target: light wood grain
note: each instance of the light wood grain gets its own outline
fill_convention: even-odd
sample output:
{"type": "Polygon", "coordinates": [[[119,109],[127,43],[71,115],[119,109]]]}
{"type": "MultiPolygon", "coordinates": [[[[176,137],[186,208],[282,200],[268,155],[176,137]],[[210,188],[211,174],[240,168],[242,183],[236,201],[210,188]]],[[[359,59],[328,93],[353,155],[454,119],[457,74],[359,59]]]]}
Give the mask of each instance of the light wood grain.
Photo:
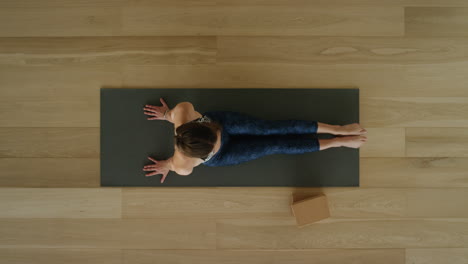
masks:
{"type": "MultiPolygon", "coordinates": [[[[299,7],[310,6],[319,6],[333,8],[347,6],[367,7],[376,5],[375,1],[369,0],[355,0],[351,1],[345,0],[330,0],[326,1],[320,0],[241,0],[237,1],[223,0],[179,0],[175,1],[171,0],[127,0],[122,4],[140,5],[144,5],[173,6],[181,8],[188,6],[205,6],[214,5],[230,7],[234,6],[255,6],[259,5],[266,6],[282,6],[286,5],[299,7]]],[[[465,0],[382,0],[378,2],[378,6],[387,7],[424,6],[452,6],[459,7],[468,5],[465,0]]],[[[69,3],[70,0],[63,1],[65,4],[57,0],[47,0],[44,5],[57,6],[61,6],[65,5],[70,6],[90,6],[113,5],[120,4],[121,0],[107,0],[95,1],[81,0],[69,3]]],[[[12,0],[5,0],[4,6],[9,7],[21,7],[38,5],[33,0],[23,0],[15,2],[12,0]]]]}
{"type": "Polygon", "coordinates": [[[462,62],[467,60],[468,46],[466,38],[434,38],[429,41],[425,38],[391,37],[315,37],[303,36],[289,37],[271,36],[259,37],[219,36],[218,41],[218,51],[217,60],[218,64],[233,63],[306,64],[360,64],[410,64],[433,63],[462,62]]]}
{"type": "Polygon", "coordinates": [[[219,35],[272,35],[289,36],[294,35],[357,36],[402,36],[404,30],[403,7],[388,7],[384,8],[371,6],[357,7],[336,7],[331,9],[326,6],[291,6],[287,4],[272,7],[267,5],[240,6],[204,5],[200,6],[194,5],[184,5],[183,9],[177,6],[160,6],[152,4],[135,6],[131,4],[122,9],[122,34],[129,35],[219,35]]]}
{"type": "MultiPolygon", "coordinates": [[[[456,96],[464,97],[468,96],[468,89],[466,89],[466,83],[468,83],[468,61],[465,57],[463,61],[455,63],[439,63],[419,65],[407,65],[405,68],[404,82],[402,87],[401,84],[395,83],[395,86],[390,90],[395,90],[394,96],[400,96],[397,94],[408,94],[405,96],[434,96],[437,94],[441,97],[449,97],[456,96]],[[406,92],[399,91],[404,88],[406,92]]],[[[381,89],[379,89],[374,92],[379,93],[381,89]]]]}
{"type": "Polygon", "coordinates": [[[378,128],[366,127],[368,140],[360,149],[360,157],[405,157],[405,128],[378,128]]]}
{"type": "Polygon", "coordinates": [[[215,223],[210,220],[160,219],[52,219],[29,218],[31,219],[0,219],[0,248],[82,248],[121,249],[215,249],[215,223]]]}
{"type": "Polygon", "coordinates": [[[456,264],[463,264],[468,263],[468,248],[447,248],[425,249],[418,249],[410,248],[406,250],[406,264],[443,264],[447,263],[456,264]]]}
{"type": "Polygon", "coordinates": [[[373,263],[392,264],[405,264],[405,259],[404,250],[400,249],[375,249],[371,250],[361,249],[354,250],[344,249],[317,249],[313,250],[277,251],[258,251],[250,250],[246,251],[232,250],[165,250],[123,250],[123,263],[128,264],[148,264],[153,263],[156,259],[163,263],[181,264],[185,263],[204,264],[213,264],[221,263],[226,264],[245,263],[278,264],[282,263],[301,264],[320,264],[350,263],[369,264],[373,263]]]}
{"type": "Polygon", "coordinates": [[[272,263],[313,263],[454,264],[467,263],[468,211],[464,205],[467,199],[468,169],[466,140],[468,91],[467,20],[468,0],[329,0],[200,0],[75,0],[5,0],[0,2],[0,172],[0,263],[272,263]],[[360,150],[360,187],[348,188],[143,188],[100,188],[99,145],[99,96],[101,87],[151,88],[360,88],[360,122],[369,132],[369,140],[360,150]],[[289,207],[290,201],[319,193],[327,194],[332,217],[304,228],[297,228],[289,207]]]}
{"type": "Polygon", "coordinates": [[[4,263],[17,264],[63,264],[61,263],[78,264],[86,263],[93,264],[120,264],[122,260],[122,254],[120,249],[59,249],[55,248],[51,249],[44,248],[40,249],[20,248],[0,248],[0,254],[4,263]]]}
{"type": "Polygon", "coordinates": [[[42,7],[28,8],[0,8],[0,37],[30,37],[67,36],[111,36],[119,34],[121,30],[121,12],[120,8],[104,7],[99,8],[93,7],[62,7],[52,8],[42,7]]]}
{"type": "Polygon", "coordinates": [[[450,7],[441,6],[437,7],[405,7],[405,35],[410,36],[442,36],[446,37],[455,36],[468,36],[468,22],[466,18],[468,15],[468,8],[464,7],[450,7]]]}
{"type": "Polygon", "coordinates": [[[468,158],[441,157],[413,158],[405,157],[407,158],[360,158],[360,187],[390,187],[399,188],[403,187],[420,188],[424,188],[428,187],[439,188],[453,187],[457,188],[468,187],[468,158]]]}
{"type": "Polygon", "coordinates": [[[61,187],[100,187],[100,162],[99,158],[26,158],[0,158],[0,170],[2,174],[0,178],[0,187],[48,187],[52,188],[61,187]]]}
{"type": "Polygon", "coordinates": [[[251,63],[211,65],[196,65],[190,66],[180,65],[156,66],[142,65],[128,65],[123,67],[123,86],[150,88],[162,87],[167,88],[191,87],[198,88],[297,88],[359,88],[361,97],[419,97],[423,95],[427,97],[449,97],[468,96],[466,85],[468,81],[468,62],[435,64],[413,65],[372,64],[341,64],[309,65],[287,64],[255,64],[251,63]],[[448,86],[447,79],[451,80],[448,86]]]}
{"type": "Polygon", "coordinates": [[[0,89],[0,127],[99,127],[99,99],[101,87],[120,86],[122,82],[119,66],[113,65],[107,66],[76,66],[72,65],[65,67],[59,66],[43,67],[11,65],[0,65],[0,85],[6,89],[0,89]]]}
{"type": "Polygon", "coordinates": [[[452,128],[406,128],[406,155],[409,157],[468,157],[468,130],[464,128],[454,127],[452,128]]]}
{"type": "Polygon", "coordinates": [[[368,127],[454,127],[468,127],[468,97],[441,97],[437,98],[429,97],[414,97],[410,98],[392,97],[365,97],[360,100],[361,114],[361,124],[368,127]]]}
{"type": "Polygon", "coordinates": [[[286,218],[257,218],[225,219],[217,221],[217,247],[223,249],[297,249],[322,248],[390,248],[466,247],[468,240],[466,233],[468,229],[468,223],[466,219],[455,220],[441,219],[409,220],[374,220],[370,219],[350,220],[341,220],[327,219],[304,228],[297,228],[294,217],[286,218]]]}
{"type": "Polygon", "coordinates": [[[60,127],[56,128],[0,128],[0,157],[5,158],[22,157],[26,158],[35,157],[45,158],[49,157],[76,158],[80,157],[85,158],[95,158],[99,157],[99,128],[71,128],[60,127]]]}
{"type": "Polygon", "coordinates": [[[31,96],[22,96],[20,97],[6,97],[0,98],[0,126],[3,130],[0,134],[7,133],[4,127],[95,127],[99,127],[99,118],[100,104],[99,97],[94,96],[92,97],[87,96],[60,98],[60,99],[42,96],[33,97],[31,96]]]}
{"type": "Polygon", "coordinates": [[[123,189],[123,218],[212,218],[269,217],[293,217],[290,206],[295,196],[305,198],[313,196],[319,193],[324,193],[327,197],[330,213],[333,218],[399,218],[446,218],[450,217],[459,218],[468,218],[468,211],[465,207],[465,202],[468,198],[468,192],[466,188],[433,188],[429,189],[395,188],[290,188],[273,188],[246,188],[239,190],[235,188],[186,188],[182,189],[172,188],[155,191],[149,189],[127,188],[123,189]]]}
{"type": "Polygon", "coordinates": [[[191,65],[202,64],[213,64],[216,59],[216,37],[177,37],[79,37],[59,38],[55,37],[47,38],[0,38],[0,64],[27,65],[82,65],[105,64],[114,66],[116,64],[187,64],[191,65]]]}
{"type": "MultiPolygon", "coordinates": [[[[177,5],[187,4],[188,5],[200,5],[217,4],[223,6],[253,6],[257,5],[280,6],[286,5],[302,7],[307,6],[325,6],[329,8],[333,8],[345,6],[374,6],[376,5],[375,1],[369,0],[355,0],[351,1],[345,0],[329,0],[325,1],[319,0],[241,0],[237,1],[223,0],[205,0],[201,1],[195,0],[177,0],[177,5]]],[[[392,7],[417,6],[467,6],[468,4],[463,0],[382,0],[378,2],[378,6],[392,7]]],[[[157,0],[158,5],[168,5],[172,6],[175,5],[173,0],[157,0]]],[[[129,0],[131,3],[154,4],[155,0],[129,0]]],[[[22,0],[26,2],[31,0],[22,0]]]]}
{"type": "Polygon", "coordinates": [[[42,7],[82,7],[117,7],[125,4],[129,0],[94,0],[96,1],[90,0],[43,0],[40,2],[33,0],[5,0],[0,2],[0,7],[5,8],[5,7],[22,8],[28,8],[35,7],[33,8],[42,7]]]}
{"type": "MultiPolygon", "coordinates": [[[[0,89],[0,97],[4,100],[21,102],[25,98],[49,98],[49,100],[60,101],[63,99],[68,100],[75,98],[79,101],[79,98],[99,97],[100,87],[106,87],[121,86],[122,82],[121,70],[119,65],[88,65],[84,66],[76,65],[64,65],[46,66],[40,67],[32,65],[15,65],[12,63],[0,64],[0,85],[6,89],[0,89]]],[[[6,127],[10,124],[2,124],[6,127]]],[[[15,109],[16,112],[22,109],[15,109]]],[[[29,122],[34,121],[29,118],[29,122]]]]}
{"type": "Polygon", "coordinates": [[[91,188],[87,189],[83,188],[1,188],[0,197],[2,201],[0,205],[0,218],[121,218],[121,199],[121,189],[115,188],[91,188]]]}

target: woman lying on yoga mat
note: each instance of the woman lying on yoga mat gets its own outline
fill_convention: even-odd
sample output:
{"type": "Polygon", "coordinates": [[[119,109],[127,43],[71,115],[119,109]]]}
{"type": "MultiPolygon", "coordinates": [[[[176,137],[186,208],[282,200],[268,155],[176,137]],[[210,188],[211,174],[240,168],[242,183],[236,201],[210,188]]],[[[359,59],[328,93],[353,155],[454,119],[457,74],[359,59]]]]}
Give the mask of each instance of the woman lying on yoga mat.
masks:
{"type": "Polygon", "coordinates": [[[357,123],[346,125],[331,125],[315,121],[299,120],[264,120],[243,113],[228,111],[209,111],[202,114],[196,111],[190,102],[182,102],[176,105],[173,109],[169,109],[165,101],[161,98],[162,106],[145,105],[144,114],[149,115],[148,120],[166,120],[174,124],[175,132],[175,149],[174,156],[166,160],[158,161],[147,157],[156,164],[144,166],[144,171],[152,171],[145,176],[151,176],[162,173],[161,183],[164,181],[169,171],[174,171],[180,175],[190,175],[194,167],[203,164],[207,166],[222,166],[233,165],[259,158],[266,155],[277,154],[297,154],[322,150],[334,147],[342,147],[359,148],[368,138],[364,135],[368,132],[357,123]],[[318,133],[328,133],[341,136],[330,139],[318,139],[314,137],[305,137],[298,134],[315,134],[318,133]]]}

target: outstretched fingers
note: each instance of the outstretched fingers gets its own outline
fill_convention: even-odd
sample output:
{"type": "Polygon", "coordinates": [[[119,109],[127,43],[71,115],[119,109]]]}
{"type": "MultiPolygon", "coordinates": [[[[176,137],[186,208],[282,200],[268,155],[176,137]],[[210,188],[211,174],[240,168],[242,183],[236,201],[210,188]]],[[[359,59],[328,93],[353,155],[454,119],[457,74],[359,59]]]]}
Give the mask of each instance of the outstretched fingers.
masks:
{"type": "Polygon", "coordinates": [[[154,172],[148,173],[144,176],[148,177],[153,176],[158,174],[162,174],[162,177],[160,181],[162,183],[164,182],[168,174],[167,172],[163,173],[164,172],[155,171],[154,172]]]}
{"type": "Polygon", "coordinates": [[[159,107],[158,106],[150,105],[145,105],[145,108],[148,108],[157,110],[159,107]]]}
{"type": "Polygon", "coordinates": [[[166,103],[162,97],[161,96],[160,101],[164,107],[168,107],[166,103]]]}
{"type": "Polygon", "coordinates": [[[161,179],[161,182],[162,184],[167,176],[167,172],[165,175],[164,173],[161,179]]]}
{"type": "Polygon", "coordinates": [[[160,172],[154,171],[156,172],[148,173],[146,175],[147,177],[157,175],[155,174],[160,174],[160,172]]]}
{"type": "Polygon", "coordinates": [[[157,116],[159,115],[155,112],[144,112],[144,114],[153,116],[157,116]]]}

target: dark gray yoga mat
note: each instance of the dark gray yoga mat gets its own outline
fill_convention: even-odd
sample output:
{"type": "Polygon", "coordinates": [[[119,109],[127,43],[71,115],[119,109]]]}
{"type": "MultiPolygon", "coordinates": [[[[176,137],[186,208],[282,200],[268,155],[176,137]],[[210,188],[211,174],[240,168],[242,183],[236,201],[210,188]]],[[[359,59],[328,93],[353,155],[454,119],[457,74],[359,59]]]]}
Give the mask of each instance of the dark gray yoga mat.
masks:
{"type": "MultiPolygon", "coordinates": [[[[343,148],[334,148],[321,151],[301,154],[276,154],[262,157],[258,159],[231,166],[211,167],[201,164],[194,168],[191,175],[181,176],[170,170],[164,183],[160,184],[161,174],[146,178],[143,166],[153,163],[146,156],[160,160],[170,158],[174,152],[174,125],[168,121],[148,120],[143,110],[144,104],[161,105],[159,98],[163,97],[171,109],[179,102],[190,101],[198,112],[213,111],[234,111],[246,113],[259,118],[274,120],[291,119],[314,120],[325,123],[343,125],[359,121],[359,89],[239,89],[235,88],[223,89],[196,89],[192,88],[176,89],[139,89],[101,88],[101,186],[277,186],[300,186],[304,187],[327,186],[359,186],[359,149],[343,148]]],[[[333,135],[319,134],[319,138],[329,138],[333,135]]]]}

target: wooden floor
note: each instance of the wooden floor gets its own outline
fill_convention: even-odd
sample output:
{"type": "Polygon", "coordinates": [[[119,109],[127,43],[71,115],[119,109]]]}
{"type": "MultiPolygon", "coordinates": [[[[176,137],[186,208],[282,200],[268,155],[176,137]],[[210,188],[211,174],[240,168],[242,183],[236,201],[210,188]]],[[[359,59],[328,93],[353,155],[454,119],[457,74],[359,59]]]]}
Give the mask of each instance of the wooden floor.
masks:
{"type": "MultiPolygon", "coordinates": [[[[0,8],[0,263],[70,263],[129,264],[152,263],[304,263],[455,264],[468,263],[468,2],[464,0],[310,0],[180,0],[75,0],[1,0],[0,8]],[[361,150],[361,188],[99,188],[100,87],[196,88],[360,88],[361,123],[369,132],[369,141],[361,150]],[[327,194],[332,217],[309,227],[297,229],[289,207],[293,195],[310,195],[320,192],[327,194]]],[[[171,106],[178,103],[166,98],[171,106]]]]}

